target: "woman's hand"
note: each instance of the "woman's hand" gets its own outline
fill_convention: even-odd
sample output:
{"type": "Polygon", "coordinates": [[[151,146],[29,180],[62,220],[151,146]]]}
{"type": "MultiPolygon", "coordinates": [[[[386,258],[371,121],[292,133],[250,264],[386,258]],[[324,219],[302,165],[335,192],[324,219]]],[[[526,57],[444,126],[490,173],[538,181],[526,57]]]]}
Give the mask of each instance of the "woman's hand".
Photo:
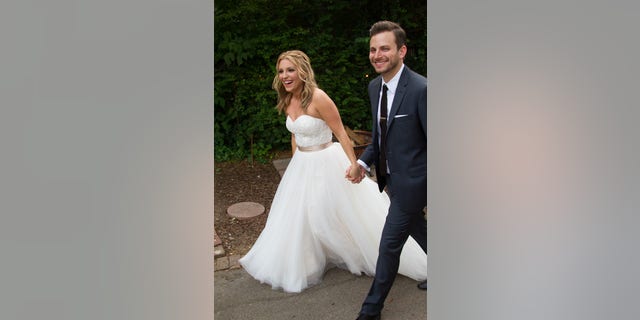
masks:
{"type": "Polygon", "coordinates": [[[355,163],[356,164],[352,164],[349,168],[348,167],[345,173],[345,178],[348,180],[353,183],[360,183],[364,177],[365,173],[363,169],[359,164],[355,163]]]}

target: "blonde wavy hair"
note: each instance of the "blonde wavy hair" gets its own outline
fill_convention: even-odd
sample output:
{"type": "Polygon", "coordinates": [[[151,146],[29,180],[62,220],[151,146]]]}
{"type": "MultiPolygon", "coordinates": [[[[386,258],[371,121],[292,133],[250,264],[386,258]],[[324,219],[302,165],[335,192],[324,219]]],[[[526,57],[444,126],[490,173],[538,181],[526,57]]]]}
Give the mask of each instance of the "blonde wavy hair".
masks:
{"type": "Polygon", "coordinates": [[[303,52],[299,50],[292,50],[281,53],[279,56],[276,63],[276,73],[271,87],[278,93],[278,100],[276,108],[279,112],[285,111],[291,100],[293,94],[286,91],[284,86],[278,75],[278,66],[283,59],[289,60],[294,66],[297,71],[299,79],[304,82],[301,94],[301,107],[305,112],[310,104],[315,90],[318,86],[316,82],[314,72],[311,66],[309,57],[303,52]]]}

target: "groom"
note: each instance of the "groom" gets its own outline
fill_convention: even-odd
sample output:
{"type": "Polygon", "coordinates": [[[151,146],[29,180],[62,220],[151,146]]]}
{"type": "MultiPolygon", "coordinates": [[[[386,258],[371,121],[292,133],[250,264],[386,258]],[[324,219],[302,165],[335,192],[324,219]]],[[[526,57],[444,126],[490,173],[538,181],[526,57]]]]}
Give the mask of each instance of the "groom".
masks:
{"type": "MultiPolygon", "coordinates": [[[[413,237],[426,254],[427,250],[427,225],[423,210],[427,202],[427,79],[406,67],[403,62],[407,51],[405,31],[396,23],[388,21],[374,23],[370,30],[370,46],[369,59],[376,72],[381,75],[371,81],[368,88],[374,122],[372,133],[374,142],[368,146],[359,160],[359,176],[347,178],[357,184],[363,179],[365,170],[369,171],[369,165],[375,164],[377,181],[380,191],[387,187],[391,202],[381,238],[375,276],[374,280],[357,319],[380,319],[380,313],[397,274],[402,249],[409,236],[413,237]]],[[[422,289],[426,289],[426,281],[417,286],[422,289]]]]}

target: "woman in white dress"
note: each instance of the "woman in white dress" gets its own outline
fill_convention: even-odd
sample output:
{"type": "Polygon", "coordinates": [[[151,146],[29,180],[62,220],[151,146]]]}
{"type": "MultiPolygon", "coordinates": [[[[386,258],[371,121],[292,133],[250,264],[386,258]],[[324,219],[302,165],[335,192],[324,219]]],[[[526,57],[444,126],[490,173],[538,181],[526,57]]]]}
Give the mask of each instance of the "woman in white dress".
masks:
{"type": "MultiPolygon", "coordinates": [[[[367,178],[359,184],[353,184],[346,179],[347,174],[355,177],[357,173],[345,172],[356,160],[352,144],[344,128],[336,105],[326,93],[317,86],[309,58],[301,51],[293,50],[282,53],[277,60],[273,87],[278,93],[277,110],[285,112],[287,129],[292,133],[291,140],[293,156],[282,178],[274,197],[265,227],[252,248],[239,262],[248,273],[261,282],[286,292],[299,292],[321,281],[323,275],[328,268],[335,266],[345,269],[356,275],[374,275],[378,251],[378,245],[388,209],[389,199],[385,193],[380,193],[375,182],[367,178]],[[332,133],[338,139],[339,143],[332,143],[332,133]]],[[[414,240],[410,237],[402,253],[399,273],[419,281],[427,278],[427,257],[414,240]]]]}

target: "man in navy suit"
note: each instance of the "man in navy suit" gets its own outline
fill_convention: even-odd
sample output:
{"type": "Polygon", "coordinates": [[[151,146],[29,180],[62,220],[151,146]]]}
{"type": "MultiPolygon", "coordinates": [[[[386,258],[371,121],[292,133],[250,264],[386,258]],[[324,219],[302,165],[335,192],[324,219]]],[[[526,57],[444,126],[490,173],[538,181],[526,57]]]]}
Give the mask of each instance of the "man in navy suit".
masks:
{"type": "MultiPolygon", "coordinates": [[[[372,132],[373,143],[368,146],[358,161],[360,165],[359,176],[348,176],[349,180],[358,184],[371,164],[375,164],[377,181],[380,191],[387,187],[391,202],[380,242],[375,278],[357,319],[380,319],[380,314],[398,271],[401,251],[409,236],[413,237],[426,254],[427,250],[427,225],[423,210],[426,206],[427,198],[427,79],[409,69],[403,62],[407,51],[405,31],[396,23],[388,21],[379,21],[370,28],[370,61],[376,72],[381,74],[370,82],[368,89],[374,123],[372,132]]],[[[426,281],[418,285],[420,289],[426,289],[426,281]]]]}

